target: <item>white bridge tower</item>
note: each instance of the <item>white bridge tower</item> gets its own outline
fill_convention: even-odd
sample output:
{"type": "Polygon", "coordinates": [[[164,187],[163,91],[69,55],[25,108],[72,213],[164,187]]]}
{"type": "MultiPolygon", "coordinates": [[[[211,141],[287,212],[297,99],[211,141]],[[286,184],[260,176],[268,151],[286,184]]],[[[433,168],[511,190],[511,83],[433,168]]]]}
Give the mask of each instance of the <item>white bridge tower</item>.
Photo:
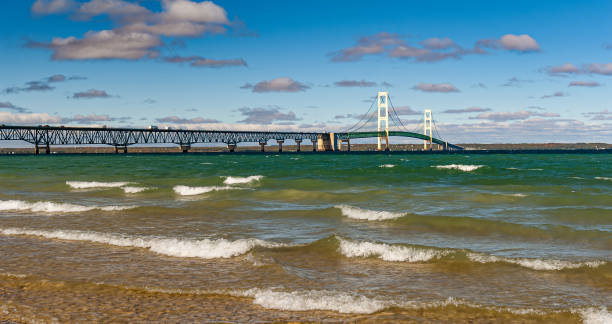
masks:
{"type": "Polygon", "coordinates": [[[432,131],[433,127],[432,126],[433,120],[432,115],[432,111],[428,109],[424,111],[424,135],[429,137],[429,140],[424,140],[424,150],[428,150],[427,145],[429,141],[429,149],[432,149],[432,140],[433,136],[432,131]]]}
{"type": "Polygon", "coordinates": [[[384,129],[385,135],[384,133],[385,143],[385,150],[388,151],[389,149],[389,137],[388,118],[389,114],[388,113],[388,107],[389,103],[388,96],[388,92],[384,91],[385,92],[378,92],[378,96],[377,100],[378,104],[378,144],[377,149],[381,152],[382,148],[381,144],[383,136],[381,136],[381,131],[383,131],[382,126],[383,121],[384,123],[384,129]],[[380,113],[384,110],[384,114],[380,113]]]}

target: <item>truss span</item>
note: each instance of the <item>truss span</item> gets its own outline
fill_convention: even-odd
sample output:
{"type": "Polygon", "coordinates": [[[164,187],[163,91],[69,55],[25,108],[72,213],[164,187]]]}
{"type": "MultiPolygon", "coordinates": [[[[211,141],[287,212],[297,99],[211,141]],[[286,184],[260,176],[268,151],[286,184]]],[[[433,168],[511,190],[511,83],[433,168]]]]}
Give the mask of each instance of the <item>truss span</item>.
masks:
{"type": "Polygon", "coordinates": [[[71,127],[55,126],[14,126],[0,125],[0,140],[21,140],[36,145],[71,145],[104,144],[118,146],[125,146],[137,144],[168,143],[167,144],[189,145],[197,143],[215,143],[236,144],[244,142],[266,143],[270,140],[293,140],[297,142],[306,139],[316,143],[319,133],[297,132],[249,131],[190,130],[156,129],[71,127]]]}

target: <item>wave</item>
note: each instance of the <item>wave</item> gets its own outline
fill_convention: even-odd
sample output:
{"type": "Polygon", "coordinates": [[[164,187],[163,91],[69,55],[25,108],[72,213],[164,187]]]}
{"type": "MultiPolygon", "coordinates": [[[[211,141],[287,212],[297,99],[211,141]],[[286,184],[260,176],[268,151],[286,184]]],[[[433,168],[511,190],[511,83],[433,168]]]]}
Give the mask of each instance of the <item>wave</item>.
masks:
{"type": "Polygon", "coordinates": [[[340,209],[343,215],[350,218],[354,219],[367,220],[384,220],[395,219],[401,217],[405,215],[405,213],[397,213],[385,211],[378,211],[363,209],[346,205],[339,205],[334,207],[340,209]]]}
{"type": "Polygon", "coordinates": [[[259,181],[264,177],[261,175],[252,175],[254,176],[242,177],[237,177],[229,176],[225,177],[224,183],[228,185],[239,184],[245,184],[257,181],[259,181]]]}
{"type": "Polygon", "coordinates": [[[206,259],[221,258],[228,258],[244,254],[258,246],[270,248],[286,246],[284,244],[269,242],[257,239],[240,239],[233,241],[222,239],[208,239],[196,240],[169,238],[141,237],[135,237],[103,233],[69,230],[55,230],[51,231],[23,229],[19,228],[7,228],[0,229],[0,233],[6,235],[26,235],[37,236],[52,239],[60,239],[74,241],[81,241],[99,243],[123,247],[133,247],[149,249],[150,251],[165,255],[179,257],[193,257],[206,259]]]}
{"type": "Polygon", "coordinates": [[[610,177],[594,177],[594,179],[601,180],[603,180],[612,181],[612,178],[610,177]]]}
{"type": "Polygon", "coordinates": [[[392,168],[396,166],[393,164],[382,164],[384,165],[379,165],[379,168],[392,168]]]}
{"type": "Polygon", "coordinates": [[[239,188],[227,186],[213,186],[197,187],[193,187],[181,185],[176,185],[178,186],[173,187],[174,192],[178,194],[183,196],[198,195],[214,191],[229,190],[235,189],[239,189],[239,188]]]}
{"type": "Polygon", "coordinates": [[[477,253],[468,253],[467,256],[469,260],[480,263],[491,263],[500,262],[514,264],[535,270],[544,270],[549,271],[569,269],[575,269],[585,267],[595,268],[605,264],[607,262],[598,260],[596,261],[575,262],[552,259],[547,260],[543,259],[517,258],[509,258],[477,253]]]}
{"type": "Polygon", "coordinates": [[[466,172],[470,172],[478,169],[484,167],[484,165],[469,165],[455,164],[452,164],[448,165],[441,165],[431,166],[440,169],[453,169],[462,171],[466,172]]]}
{"type": "Polygon", "coordinates": [[[81,212],[91,211],[96,209],[106,211],[117,211],[135,208],[135,206],[86,206],[67,203],[59,203],[46,201],[36,202],[30,202],[18,200],[0,200],[0,211],[16,210],[23,211],[28,210],[34,212],[60,213],[81,212]]]}
{"type": "Polygon", "coordinates": [[[125,191],[125,193],[133,194],[134,193],[138,193],[149,190],[154,189],[150,187],[138,187],[126,186],[121,188],[125,191]]]}
{"type": "Polygon", "coordinates": [[[98,182],[94,181],[90,182],[86,181],[66,181],[66,184],[71,187],[75,189],[79,189],[100,188],[112,188],[125,186],[129,184],[129,182],[98,182]]]}
{"type": "Polygon", "coordinates": [[[549,271],[558,271],[568,269],[575,269],[585,267],[592,268],[596,268],[608,262],[599,260],[578,262],[552,259],[522,258],[513,258],[503,257],[481,253],[471,252],[467,250],[449,249],[444,249],[429,247],[412,246],[410,245],[352,241],[336,236],[339,243],[338,252],[345,256],[350,258],[359,257],[365,258],[372,257],[377,257],[385,261],[398,262],[427,262],[442,259],[446,257],[453,257],[444,261],[453,262],[466,257],[470,262],[485,263],[503,263],[516,265],[534,270],[549,271]]]}
{"type": "Polygon", "coordinates": [[[381,259],[387,261],[423,262],[431,260],[435,258],[439,258],[452,252],[451,251],[439,250],[428,248],[419,248],[407,246],[395,245],[391,245],[382,243],[360,242],[354,242],[339,238],[338,239],[340,244],[339,249],[340,253],[347,257],[367,257],[376,256],[381,259]]]}

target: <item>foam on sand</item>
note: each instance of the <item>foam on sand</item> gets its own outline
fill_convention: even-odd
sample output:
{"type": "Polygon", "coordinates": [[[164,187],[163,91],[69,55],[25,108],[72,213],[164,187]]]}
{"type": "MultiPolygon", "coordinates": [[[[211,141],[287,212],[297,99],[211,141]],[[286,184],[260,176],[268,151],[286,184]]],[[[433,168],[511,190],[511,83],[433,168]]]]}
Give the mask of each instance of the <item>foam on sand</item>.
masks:
{"type": "Polygon", "coordinates": [[[225,177],[224,184],[230,185],[237,184],[244,184],[251,183],[256,181],[260,181],[263,177],[262,175],[252,175],[254,176],[242,177],[237,177],[229,176],[225,177]]]}
{"type": "Polygon", "coordinates": [[[178,194],[183,196],[198,195],[214,191],[238,189],[238,188],[227,186],[211,186],[197,187],[193,187],[181,185],[176,185],[178,186],[173,187],[174,192],[178,194]]]}
{"type": "Polygon", "coordinates": [[[612,314],[606,308],[602,306],[601,308],[597,308],[591,307],[584,309],[576,310],[572,310],[572,313],[578,313],[581,315],[584,324],[607,324],[612,323],[612,314]]]}
{"type": "Polygon", "coordinates": [[[440,169],[451,169],[458,170],[466,172],[470,172],[478,169],[484,167],[484,165],[469,165],[455,164],[452,164],[448,165],[441,165],[431,166],[440,169]]]}
{"type": "Polygon", "coordinates": [[[84,212],[94,210],[96,209],[106,211],[116,211],[134,208],[136,206],[86,206],[67,203],[59,203],[46,201],[34,202],[30,202],[19,200],[0,200],[0,211],[7,211],[11,210],[39,212],[56,213],[84,212]]]}
{"type": "Polygon", "coordinates": [[[574,269],[584,267],[595,268],[607,263],[603,261],[596,261],[574,262],[569,261],[552,259],[548,260],[544,259],[516,258],[509,258],[477,253],[468,253],[467,256],[471,261],[482,263],[489,263],[500,262],[514,264],[535,270],[554,271],[569,269],[574,269]]]}
{"type": "Polygon", "coordinates": [[[376,256],[380,259],[387,261],[418,262],[423,262],[439,258],[451,252],[449,251],[432,249],[428,248],[421,248],[398,245],[391,245],[382,243],[362,242],[354,242],[337,237],[340,243],[339,250],[340,253],[347,257],[363,257],[363,258],[376,256]]]}
{"type": "Polygon", "coordinates": [[[93,182],[85,181],[66,181],[66,184],[71,187],[75,189],[79,189],[102,188],[113,188],[125,186],[130,183],[128,182],[101,182],[91,181],[93,182]]]}
{"type": "Polygon", "coordinates": [[[349,218],[355,219],[366,220],[384,220],[395,219],[401,217],[405,215],[405,213],[397,213],[385,211],[379,211],[363,209],[346,205],[339,205],[334,207],[340,209],[343,215],[349,218]]]}
{"type": "Polygon", "coordinates": [[[136,237],[104,233],[90,232],[70,230],[54,230],[50,231],[42,230],[35,230],[16,228],[8,228],[4,229],[0,229],[0,233],[4,235],[26,235],[37,236],[52,239],[60,239],[74,241],[81,241],[99,243],[123,247],[135,247],[148,249],[153,252],[170,256],[181,257],[194,257],[206,259],[221,258],[228,258],[244,254],[257,246],[267,247],[270,248],[284,246],[283,244],[269,242],[257,239],[240,239],[233,241],[222,239],[205,239],[199,240],[149,237],[136,237]]]}

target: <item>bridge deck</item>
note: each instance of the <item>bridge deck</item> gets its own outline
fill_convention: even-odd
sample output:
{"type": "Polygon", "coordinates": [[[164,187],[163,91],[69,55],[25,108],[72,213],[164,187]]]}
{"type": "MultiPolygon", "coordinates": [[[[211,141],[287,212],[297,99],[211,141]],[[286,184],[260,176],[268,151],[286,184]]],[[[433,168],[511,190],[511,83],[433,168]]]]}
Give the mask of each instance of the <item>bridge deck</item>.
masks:
{"type": "MultiPolygon", "coordinates": [[[[379,132],[376,131],[372,132],[364,132],[342,133],[336,133],[335,135],[340,139],[346,139],[367,138],[383,136],[386,136],[385,132],[379,132]]],[[[412,132],[402,131],[389,131],[389,136],[394,136],[415,138],[425,140],[430,140],[429,136],[422,134],[412,132]]],[[[431,138],[432,142],[449,148],[454,149],[462,150],[463,147],[449,143],[443,140],[436,138],[431,138]]]]}

